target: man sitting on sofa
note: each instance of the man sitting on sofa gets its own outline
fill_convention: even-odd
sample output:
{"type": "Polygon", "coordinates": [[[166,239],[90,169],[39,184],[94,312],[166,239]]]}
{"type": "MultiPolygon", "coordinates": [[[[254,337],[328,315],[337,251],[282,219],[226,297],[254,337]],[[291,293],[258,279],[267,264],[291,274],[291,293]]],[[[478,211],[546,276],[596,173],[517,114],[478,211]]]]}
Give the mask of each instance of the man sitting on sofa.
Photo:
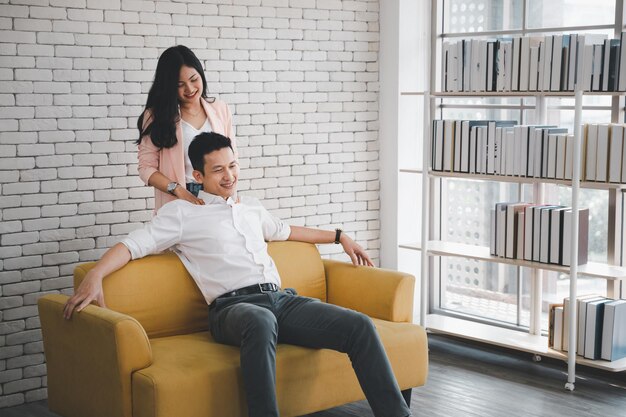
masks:
{"type": "Polygon", "coordinates": [[[199,195],[206,205],[194,205],[181,199],[165,204],[144,228],[131,232],[127,237],[107,251],[86,277],[65,306],[64,317],[69,320],[74,311],[79,312],[92,302],[105,306],[102,284],[104,278],[130,261],[171,248],[179,257],[209,304],[209,321],[211,334],[217,342],[240,347],[241,367],[249,417],[279,416],[275,390],[276,343],[285,343],[313,348],[326,348],[348,353],[360,384],[376,416],[383,417],[403,417],[412,415],[401,394],[383,347],[371,320],[364,314],[280,290],[281,283],[276,266],[267,251],[267,240],[292,240],[313,243],[340,243],[354,264],[374,266],[365,251],[341,230],[328,231],[288,225],[268,212],[256,199],[236,196],[239,167],[228,138],[216,133],[202,133],[193,140],[189,148],[194,178],[204,186],[199,195]]]}

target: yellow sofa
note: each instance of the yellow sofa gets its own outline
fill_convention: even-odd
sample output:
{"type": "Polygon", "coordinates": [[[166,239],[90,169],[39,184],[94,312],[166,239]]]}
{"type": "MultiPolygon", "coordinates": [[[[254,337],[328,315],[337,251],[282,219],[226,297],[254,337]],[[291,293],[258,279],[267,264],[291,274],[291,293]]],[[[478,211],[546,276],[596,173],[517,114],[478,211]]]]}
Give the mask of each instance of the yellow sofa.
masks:
{"type": "MultiPolygon", "coordinates": [[[[247,414],[239,366],[239,349],[213,342],[207,327],[208,308],[201,294],[177,257],[172,252],[135,260],[104,280],[106,309],[91,305],[68,321],[61,318],[67,295],[47,295],[38,300],[48,372],[48,402],[51,410],[65,417],[240,417],[247,414]]],[[[294,242],[275,242],[269,244],[269,250],[278,267],[284,287],[293,287],[301,294],[363,312],[374,319],[399,384],[405,395],[413,388],[425,384],[428,365],[427,340],[423,329],[411,323],[413,302],[414,278],[407,274],[321,259],[315,245],[294,242]]],[[[277,349],[277,394],[281,415],[285,417],[302,415],[364,399],[347,355],[329,350],[317,350],[281,344],[277,349]]],[[[79,284],[93,263],[78,266],[75,270],[75,287],[79,284]]]]}

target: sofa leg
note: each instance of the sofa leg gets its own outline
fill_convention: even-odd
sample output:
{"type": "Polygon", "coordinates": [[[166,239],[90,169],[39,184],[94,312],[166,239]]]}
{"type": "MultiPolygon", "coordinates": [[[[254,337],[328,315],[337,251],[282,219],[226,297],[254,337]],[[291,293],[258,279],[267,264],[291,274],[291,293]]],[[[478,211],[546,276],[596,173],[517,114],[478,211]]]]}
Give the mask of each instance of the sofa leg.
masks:
{"type": "Polygon", "coordinates": [[[403,397],[406,402],[407,405],[410,409],[411,401],[412,389],[411,388],[401,391],[403,397]]]}

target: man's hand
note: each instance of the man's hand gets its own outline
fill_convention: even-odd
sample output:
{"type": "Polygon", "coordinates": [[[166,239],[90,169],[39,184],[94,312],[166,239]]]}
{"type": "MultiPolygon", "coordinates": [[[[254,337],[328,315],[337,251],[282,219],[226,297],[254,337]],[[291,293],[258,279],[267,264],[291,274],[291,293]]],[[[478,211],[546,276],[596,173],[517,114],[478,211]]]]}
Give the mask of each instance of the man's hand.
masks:
{"type": "Polygon", "coordinates": [[[358,265],[369,266],[373,267],[375,265],[373,263],[364,249],[347,235],[342,233],[339,240],[344,250],[350,257],[354,265],[358,265]]]}
{"type": "Polygon", "coordinates": [[[63,314],[65,319],[70,319],[73,312],[80,312],[94,300],[101,307],[106,307],[104,299],[102,284],[103,277],[96,274],[93,269],[88,272],[73,296],[66,303],[63,314]]]}

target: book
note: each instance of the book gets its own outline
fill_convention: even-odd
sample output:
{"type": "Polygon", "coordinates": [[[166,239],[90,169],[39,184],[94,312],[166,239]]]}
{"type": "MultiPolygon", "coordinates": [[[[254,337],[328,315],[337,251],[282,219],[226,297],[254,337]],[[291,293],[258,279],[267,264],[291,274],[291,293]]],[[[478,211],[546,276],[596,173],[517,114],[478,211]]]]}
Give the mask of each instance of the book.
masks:
{"type": "Polygon", "coordinates": [[[577,66],[577,56],[579,47],[577,34],[570,34],[569,51],[568,62],[567,87],[563,90],[570,91],[574,91],[575,87],[577,66]]]}
{"type": "Polygon", "coordinates": [[[511,86],[511,91],[519,91],[520,69],[520,60],[522,37],[517,37],[513,38],[512,51],[512,63],[511,86]]]}
{"type": "Polygon", "coordinates": [[[448,86],[448,76],[447,72],[448,66],[448,62],[449,56],[448,52],[450,45],[450,43],[446,42],[444,42],[442,46],[442,80],[443,90],[446,91],[451,91],[448,86]]]}
{"type": "Polygon", "coordinates": [[[558,207],[551,206],[549,207],[545,207],[541,209],[540,226],[540,256],[539,261],[543,263],[549,263],[550,252],[551,246],[551,228],[552,220],[551,211],[558,207]]]}
{"type": "Polygon", "coordinates": [[[542,87],[543,85],[542,91],[551,91],[551,76],[553,53],[553,44],[554,36],[546,36],[544,42],[545,50],[544,61],[543,78],[542,87]]]}
{"type": "Polygon", "coordinates": [[[592,84],[591,91],[601,91],[602,83],[601,85],[602,77],[602,68],[603,60],[604,44],[600,45],[594,45],[593,48],[592,78],[592,84]]]}
{"type": "Polygon", "coordinates": [[[481,78],[480,80],[481,69],[484,64],[483,59],[481,52],[481,45],[482,41],[478,39],[470,39],[471,47],[471,72],[470,83],[471,91],[476,92],[481,90],[481,78]]]}
{"type": "Polygon", "coordinates": [[[500,43],[503,48],[504,66],[504,77],[503,79],[504,87],[503,91],[511,91],[512,80],[511,76],[512,72],[512,41],[507,42],[500,43]]]}
{"type": "Polygon", "coordinates": [[[503,170],[505,175],[511,176],[514,175],[514,166],[516,157],[515,150],[515,138],[514,134],[511,130],[507,129],[503,131],[503,142],[505,145],[505,150],[506,154],[504,163],[505,163],[503,170]]]}
{"type": "Polygon", "coordinates": [[[586,335],[587,311],[587,307],[589,303],[595,301],[604,299],[604,297],[596,296],[597,297],[587,298],[577,300],[578,315],[577,324],[577,354],[583,356],[585,355],[585,350],[584,352],[586,335]]]}
{"type": "Polygon", "coordinates": [[[603,331],[604,311],[605,304],[611,301],[611,299],[601,298],[601,299],[587,303],[584,344],[583,353],[582,353],[585,358],[595,360],[600,359],[601,353],[602,335],[603,331]]]}
{"type": "Polygon", "coordinates": [[[471,68],[472,62],[471,56],[472,54],[472,42],[469,40],[462,40],[463,48],[463,91],[468,91],[466,92],[472,91],[470,83],[471,78],[472,66],[471,68]]]}
{"type": "MultiPolygon", "coordinates": [[[[578,235],[578,265],[586,264],[588,259],[589,219],[589,208],[583,208],[579,210],[578,235]]],[[[565,211],[563,227],[563,260],[562,265],[567,266],[571,266],[571,254],[573,237],[572,232],[572,225],[573,213],[571,209],[565,211]]]]}
{"type": "Polygon", "coordinates": [[[519,91],[529,91],[529,77],[530,59],[531,37],[525,36],[521,38],[520,53],[519,78],[519,91]]]}
{"type": "Polygon", "coordinates": [[[497,234],[496,239],[496,255],[500,257],[506,257],[506,241],[507,223],[506,221],[507,207],[509,203],[497,203],[495,208],[496,214],[496,230],[497,234]]]}
{"type": "Polygon", "coordinates": [[[622,32],[620,36],[620,45],[621,47],[619,53],[619,69],[618,84],[617,91],[626,91],[626,49],[622,46],[626,46],[626,32],[622,32]]]}
{"type": "Polygon", "coordinates": [[[601,91],[609,91],[609,87],[610,57],[610,53],[611,49],[612,41],[620,41],[613,39],[606,39],[604,43],[602,59],[603,60],[602,64],[601,83],[601,91]]]}
{"type": "Polygon", "coordinates": [[[520,211],[515,214],[516,216],[516,242],[517,240],[515,251],[515,259],[524,259],[525,237],[525,211],[520,211]]]}
{"type": "Polygon", "coordinates": [[[490,255],[497,256],[497,249],[496,245],[497,237],[497,231],[496,210],[491,208],[490,213],[490,255]]]}
{"type": "Polygon", "coordinates": [[[550,91],[559,91],[561,85],[560,81],[561,73],[562,60],[563,48],[563,35],[553,35],[552,52],[552,62],[550,84],[550,91]]]}
{"type": "Polygon", "coordinates": [[[614,183],[619,183],[621,179],[622,160],[624,137],[624,125],[615,125],[614,123],[611,127],[609,140],[610,140],[609,162],[608,175],[608,181],[614,183]]]}
{"type": "MultiPolygon", "coordinates": [[[[574,148],[574,135],[566,135],[565,154],[564,179],[569,180],[573,179],[573,170],[574,148]]],[[[583,174],[581,171],[581,179],[583,174]]]]}
{"type": "Polygon", "coordinates": [[[564,34],[562,38],[561,57],[561,69],[559,79],[559,91],[567,91],[568,85],[569,67],[571,40],[571,35],[564,34]]]}
{"type": "Polygon", "coordinates": [[[553,348],[560,351],[563,350],[563,344],[562,346],[563,336],[563,331],[564,325],[563,327],[564,311],[563,306],[558,306],[555,308],[554,321],[554,337],[553,348]]]}
{"type": "Polygon", "coordinates": [[[564,179],[565,177],[566,150],[567,135],[560,134],[562,135],[557,135],[556,160],[556,166],[555,179],[564,179]]]}
{"type": "Polygon", "coordinates": [[[612,39],[610,45],[609,57],[608,78],[608,91],[617,91],[617,86],[619,74],[619,54],[621,49],[620,40],[616,39],[612,39]]]}
{"type": "Polygon", "coordinates": [[[505,234],[506,238],[505,245],[505,257],[511,259],[516,258],[517,252],[518,251],[517,244],[518,243],[517,234],[519,227],[517,223],[519,219],[518,214],[523,213],[525,208],[529,204],[525,203],[511,203],[506,206],[506,230],[505,234]]]}
{"type": "Polygon", "coordinates": [[[550,214],[551,218],[550,221],[550,236],[549,257],[548,262],[554,264],[562,264],[563,233],[564,213],[567,208],[562,207],[551,210],[550,214]]]}
{"type": "Polygon", "coordinates": [[[608,173],[608,158],[609,136],[609,130],[610,126],[607,124],[599,124],[597,128],[596,160],[596,171],[595,180],[601,182],[606,182],[608,173]]]}
{"type": "Polygon", "coordinates": [[[434,120],[433,123],[432,150],[432,157],[431,166],[434,171],[441,171],[443,168],[443,154],[444,120],[434,120]]]}
{"type": "Polygon", "coordinates": [[[550,304],[548,308],[548,317],[549,321],[548,328],[548,347],[552,348],[554,347],[555,331],[554,332],[555,324],[555,311],[557,307],[563,307],[562,304],[550,304]]]}
{"type": "Polygon", "coordinates": [[[586,145],[585,152],[585,175],[584,180],[589,181],[595,181],[596,177],[597,140],[598,136],[598,124],[590,124],[585,126],[585,141],[586,145]]]}
{"type": "Polygon", "coordinates": [[[556,176],[557,151],[558,145],[558,134],[549,134],[548,137],[548,152],[546,158],[546,178],[554,179],[556,176]]]}
{"type": "MultiPolygon", "coordinates": [[[[562,334],[563,338],[562,345],[562,351],[569,351],[569,320],[570,298],[566,297],[563,302],[563,330],[562,334]]],[[[584,299],[596,298],[599,296],[596,294],[586,294],[577,296],[577,300],[584,299]]],[[[575,320],[577,320],[579,316],[579,313],[576,308],[575,316],[575,320]]],[[[579,303],[575,302],[573,306],[577,307],[579,303]]]]}
{"type": "Polygon", "coordinates": [[[618,360],[626,357],[626,300],[616,300],[604,304],[604,314],[601,347],[601,359],[612,361],[618,360]]]}
{"type": "Polygon", "coordinates": [[[496,91],[496,79],[495,75],[497,74],[496,65],[496,47],[497,43],[494,41],[487,41],[487,65],[486,70],[487,74],[486,87],[486,91],[491,92],[496,91]]]}
{"type": "Polygon", "coordinates": [[[454,148],[453,144],[455,136],[455,120],[444,120],[444,126],[443,149],[443,162],[442,167],[443,171],[451,171],[452,169],[454,158],[454,148]]]}
{"type": "Polygon", "coordinates": [[[528,87],[528,91],[537,91],[538,70],[539,52],[539,46],[534,46],[530,48],[529,76],[528,87]]]}
{"type": "Polygon", "coordinates": [[[533,224],[534,208],[537,206],[533,205],[529,205],[525,207],[524,226],[524,233],[525,237],[524,244],[524,253],[523,260],[533,261],[533,231],[534,229],[533,224]]]}

